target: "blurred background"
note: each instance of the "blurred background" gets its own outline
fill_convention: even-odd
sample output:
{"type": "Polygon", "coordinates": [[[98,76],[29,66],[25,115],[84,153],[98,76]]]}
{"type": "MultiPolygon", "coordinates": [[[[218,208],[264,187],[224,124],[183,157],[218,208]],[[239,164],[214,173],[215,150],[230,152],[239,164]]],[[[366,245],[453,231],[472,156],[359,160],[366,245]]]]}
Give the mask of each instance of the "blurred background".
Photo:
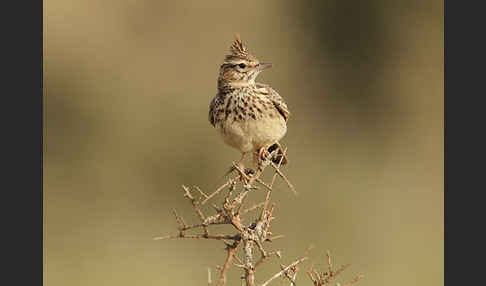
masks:
{"type": "MultiPolygon", "coordinates": [[[[284,97],[291,111],[287,134],[281,142],[287,147],[290,163],[283,170],[299,192],[298,198],[281,182],[273,197],[278,203],[272,228],[275,234],[285,233],[286,237],[273,243],[273,248],[283,250],[282,261],[267,262],[256,278],[259,283],[279,269],[279,262],[288,263],[301,255],[312,244],[311,260],[318,268],[323,264],[325,251],[330,249],[335,265],[352,264],[342,277],[345,282],[361,272],[366,276],[357,285],[443,285],[444,236],[443,149],[443,72],[444,68],[443,1],[435,0],[386,1],[382,0],[356,1],[258,1],[48,0],[44,5],[44,285],[201,285],[206,283],[206,268],[224,264],[225,253],[221,241],[166,240],[153,242],[153,237],[175,233],[177,225],[171,213],[172,208],[178,209],[189,222],[196,221],[190,205],[182,196],[181,184],[196,185],[208,192],[224,182],[223,174],[240,153],[224,144],[207,119],[209,103],[215,94],[219,66],[238,31],[252,54],[275,65],[260,75],[258,81],[270,84],[284,97]]],[[[231,270],[228,277],[229,285],[239,285],[239,271],[231,270]]],[[[299,276],[300,285],[311,285],[303,270],[299,276]]]]}

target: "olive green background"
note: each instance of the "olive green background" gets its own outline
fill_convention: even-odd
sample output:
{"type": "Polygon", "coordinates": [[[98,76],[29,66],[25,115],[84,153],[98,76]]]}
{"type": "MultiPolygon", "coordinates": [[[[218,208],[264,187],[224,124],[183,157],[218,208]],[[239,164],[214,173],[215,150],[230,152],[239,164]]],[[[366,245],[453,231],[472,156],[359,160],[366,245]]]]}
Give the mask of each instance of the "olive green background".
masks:
{"type": "MultiPolygon", "coordinates": [[[[287,263],[301,255],[309,245],[315,245],[306,267],[324,264],[324,252],[330,250],[336,265],[352,263],[342,278],[346,281],[361,272],[366,277],[357,285],[443,285],[444,238],[443,147],[443,72],[444,68],[443,1],[337,1],[259,1],[61,0],[44,0],[44,285],[206,285],[206,268],[224,263],[223,243],[216,241],[171,240],[153,241],[152,237],[175,233],[177,225],[170,210],[176,207],[190,223],[196,221],[189,203],[182,197],[181,184],[197,185],[208,192],[222,183],[224,171],[240,156],[238,151],[226,146],[207,120],[209,102],[215,94],[218,69],[233,40],[233,32],[239,32],[250,51],[260,59],[274,64],[273,68],[260,74],[258,80],[272,85],[285,99],[291,111],[287,134],[282,143],[287,146],[290,163],[283,170],[299,191],[297,198],[280,182],[273,198],[277,203],[273,231],[287,236],[272,245],[283,252],[282,261],[270,260],[257,274],[257,283],[279,270],[279,262],[287,263]]],[[[229,285],[240,285],[238,270],[232,269],[228,277],[229,285]]],[[[302,270],[298,285],[312,285],[302,270]]]]}

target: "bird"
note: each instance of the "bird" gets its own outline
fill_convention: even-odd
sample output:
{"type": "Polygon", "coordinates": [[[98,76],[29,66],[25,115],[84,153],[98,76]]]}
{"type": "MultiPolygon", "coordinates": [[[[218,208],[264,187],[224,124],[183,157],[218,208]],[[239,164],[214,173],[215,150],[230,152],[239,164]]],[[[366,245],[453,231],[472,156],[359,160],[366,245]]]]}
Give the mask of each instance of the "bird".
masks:
{"type": "Polygon", "coordinates": [[[287,123],[290,114],[288,106],[284,100],[270,85],[256,82],[256,78],[261,72],[270,68],[273,64],[260,61],[250,53],[236,32],[234,41],[230,47],[229,52],[220,66],[217,84],[217,95],[210,101],[208,120],[223,138],[224,143],[240,151],[242,155],[237,165],[245,170],[242,162],[247,154],[251,153],[253,157],[253,163],[258,167],[267,157],[274,163],[284,165],[288,163],[288,159],[279,142],[287,132],[287,123]]]}

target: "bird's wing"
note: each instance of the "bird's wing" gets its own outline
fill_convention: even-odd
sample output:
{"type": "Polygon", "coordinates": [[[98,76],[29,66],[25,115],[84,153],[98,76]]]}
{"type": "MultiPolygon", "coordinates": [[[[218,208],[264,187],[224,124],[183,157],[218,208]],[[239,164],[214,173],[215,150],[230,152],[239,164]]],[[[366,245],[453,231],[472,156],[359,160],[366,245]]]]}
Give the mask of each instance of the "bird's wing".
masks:
{"type": "Polygon", "coordinates": [[[285,102],[281,96],[272,88],[268,85],[259,83],[256,83],[258,89],[266,96],[271,100],[278,112],[279,112],[286,122],[288,120],[290,113],[286,103],[285,102]]]}
{"type": "Polygon", "coordinates": [[[208,119],[210,123],[214,126],[215,126],[215,109],[217,100],[217,96],[215,96],[212,100],[210,104],[209,109],[208,119]]]}

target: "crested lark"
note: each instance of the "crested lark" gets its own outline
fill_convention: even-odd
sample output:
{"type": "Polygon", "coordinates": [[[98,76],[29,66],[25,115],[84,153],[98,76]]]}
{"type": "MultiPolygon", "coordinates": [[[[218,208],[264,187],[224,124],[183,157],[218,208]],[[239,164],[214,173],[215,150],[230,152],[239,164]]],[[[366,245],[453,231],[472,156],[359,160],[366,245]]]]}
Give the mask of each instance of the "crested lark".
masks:
{"type": "Polygon", "coordinates": [[[209,121],[219,132],[226,144],[241,151],[242,155],[238,165],[242,168],[242,162],[246,155],[251,152],[255,163],[260,163],[267,155],[272,154],[271,160],[276,163],[286,164],[287,160],[278,142],[286,133],[287,129],[286,125],[289,115],[288,107],[279,94],[268,85],[254,82],[256,78],[261,71],[271,67],[271,63],[263,63],[250,54],[238,35],[230,49],[230,54],[226,56],[220,70],[218,80],[218,92],[211,102],[209,109],[209,121]]]}

